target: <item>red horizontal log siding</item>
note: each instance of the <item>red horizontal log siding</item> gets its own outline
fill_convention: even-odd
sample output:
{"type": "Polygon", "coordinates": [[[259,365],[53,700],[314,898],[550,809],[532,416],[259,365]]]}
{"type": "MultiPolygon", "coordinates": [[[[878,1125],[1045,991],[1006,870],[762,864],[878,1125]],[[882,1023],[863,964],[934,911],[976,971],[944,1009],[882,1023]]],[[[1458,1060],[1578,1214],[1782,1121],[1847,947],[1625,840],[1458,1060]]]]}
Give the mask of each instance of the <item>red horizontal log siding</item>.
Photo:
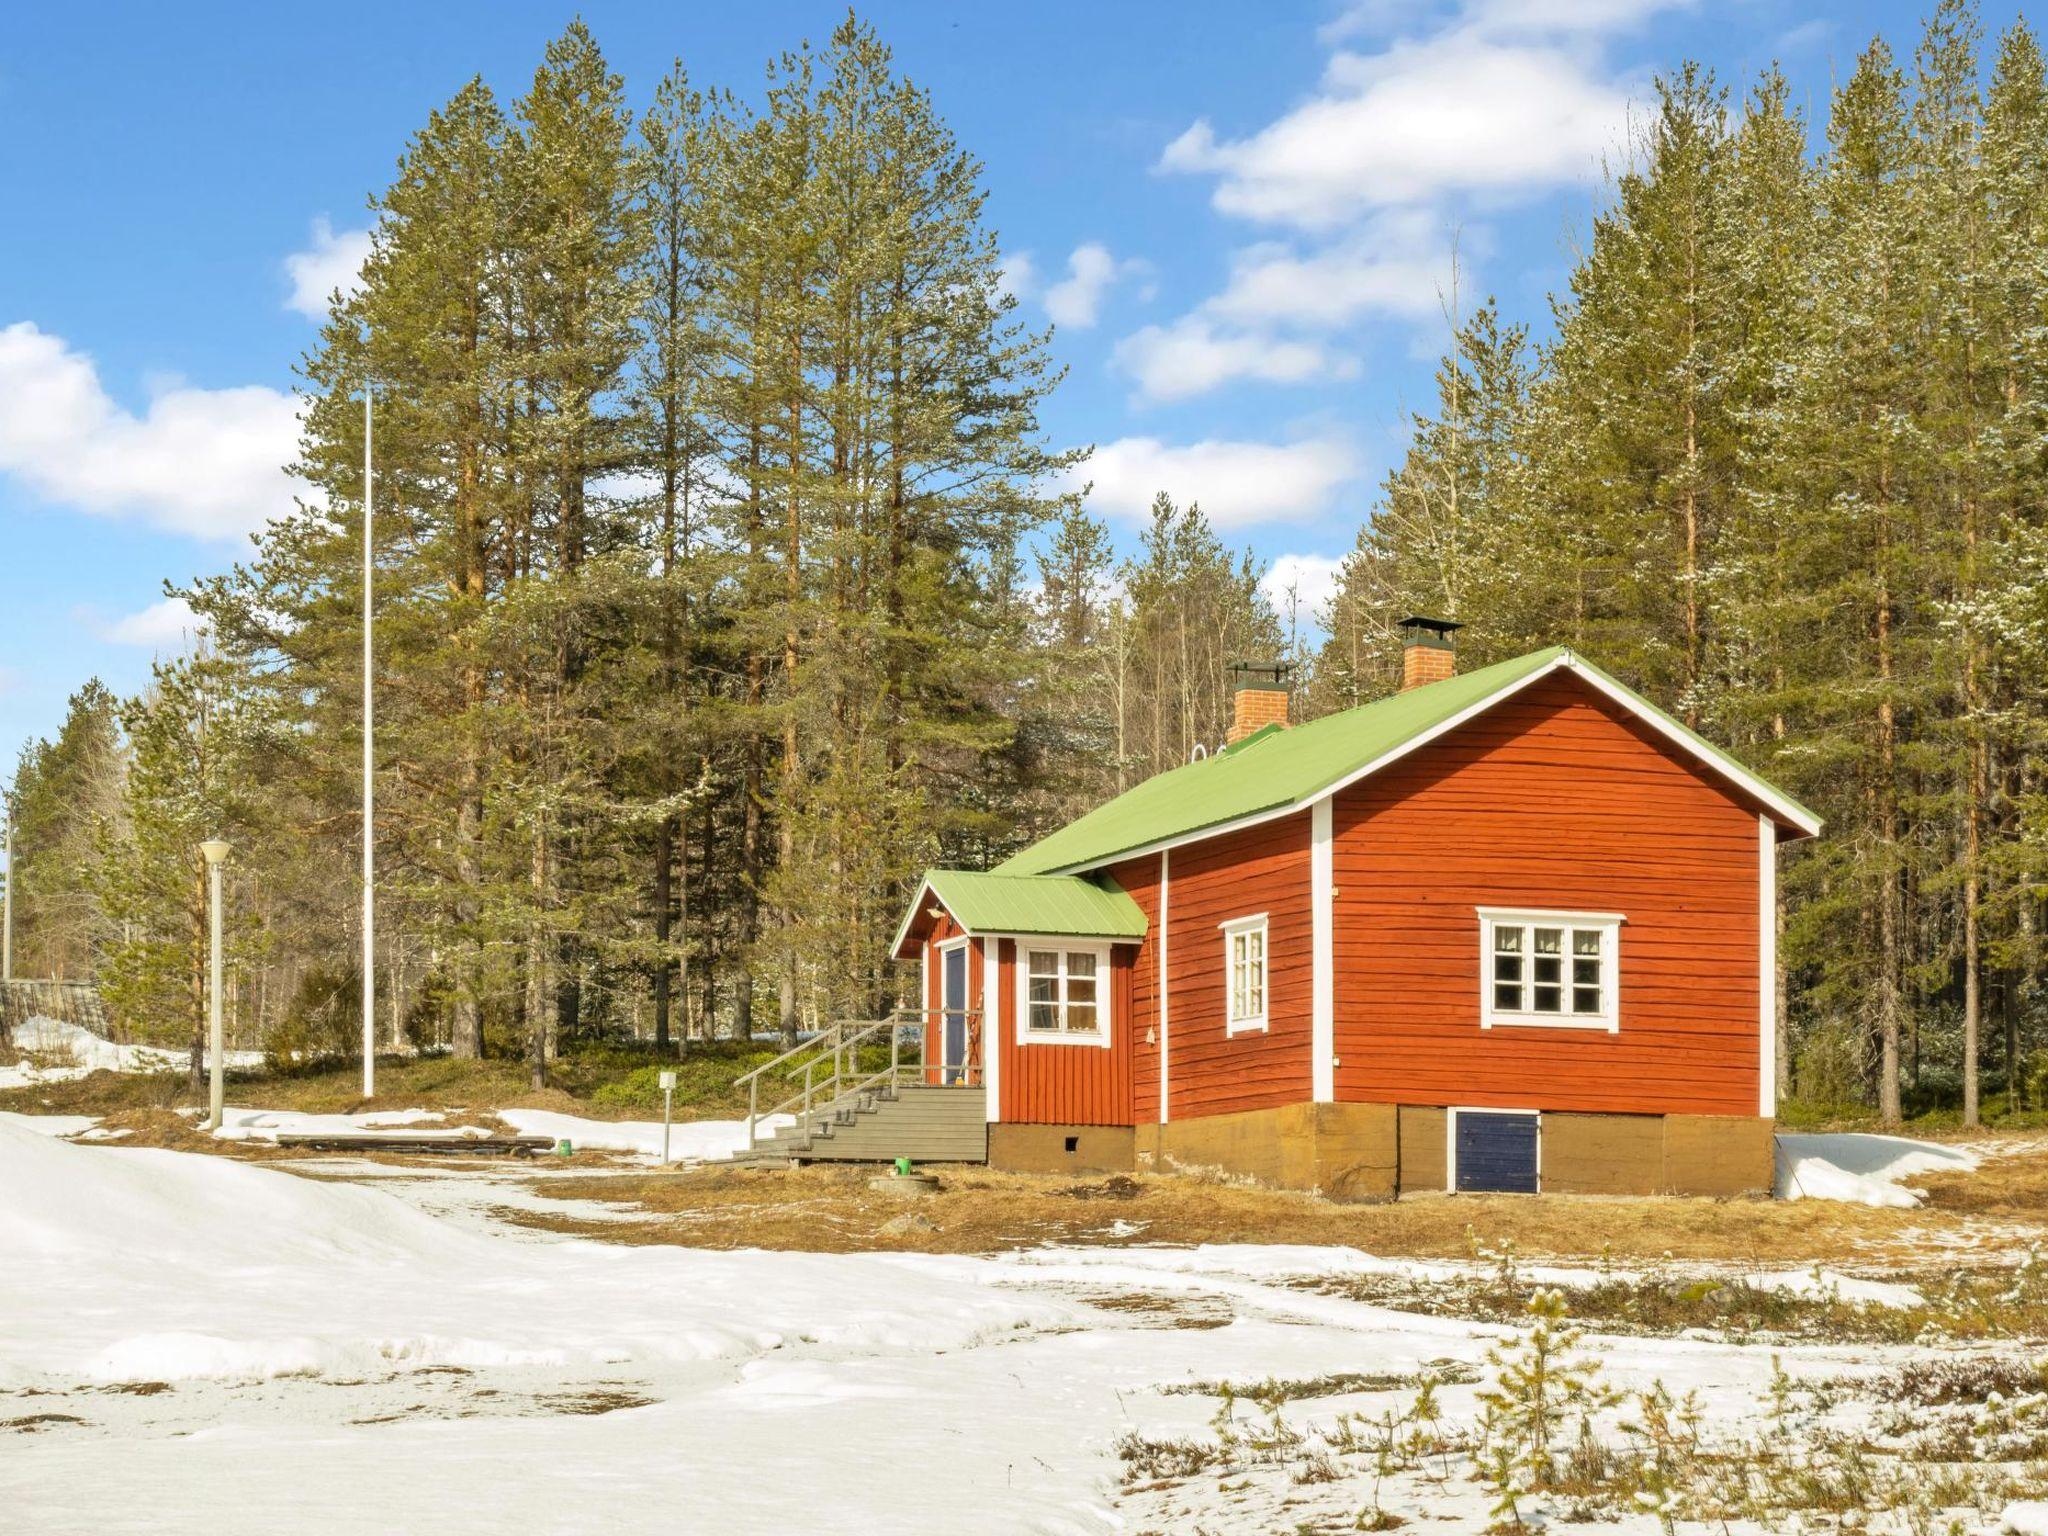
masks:
{"type": "Polygon", "coordinates": [[[1310,815],[1305,811],[1254,827],[1170,850],[1167,869],[1167,1078],[1172,1120],[1304,1102],[1311,1097],[1311,964],[1310,815]],[[1267,1032],[1226,1035],[1226,962],[1221,923],[1262,912],[1268,914],[1267,1032]]]}
{"type": "Polygon", "coordinates": [[[1000,939],[999,983],[1001,1119],[1011,1122],[1071,1125],[1128,1125],[1131,1087],[1131,994],[1134,945],[1112,945],[1107,992],[1111,1025],[1111,1045],[1019,1042],[1018,940],[1000,939]]]}
{"type": "Polygon", "coordinates": [[[1138,1125],[1159,1122],[1159,1056],[1157,1007],[1159,984],[1158,926],[1161,861],[1164,856],[1156,854],[1115,866],[1110,874],[1134,900],[1144,917],[1147,937],[1131,952],[1131,1097],[1128,1122],[1138,1125]]]}
{"type": "Polygon", "coordinates": [[[1757,1114],[1759,1084],[1758,814],[1677,754],[1648,728],[1576,679],[1547,678],[1337,796],[1334,812],[1336,1094],[1340,1100],[1634,1112],[1757,1114]],[[1480,1027],[1479,905],[1620,913],[1620,1031],[1480,1027]]]}

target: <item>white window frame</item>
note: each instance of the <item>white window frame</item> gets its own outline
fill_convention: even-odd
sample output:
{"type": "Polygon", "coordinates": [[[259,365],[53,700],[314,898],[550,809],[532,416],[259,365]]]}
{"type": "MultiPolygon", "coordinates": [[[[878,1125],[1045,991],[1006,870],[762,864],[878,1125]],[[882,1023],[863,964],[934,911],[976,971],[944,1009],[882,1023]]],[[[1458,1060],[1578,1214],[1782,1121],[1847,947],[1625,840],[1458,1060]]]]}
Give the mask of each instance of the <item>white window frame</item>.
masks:
{"type": "Polygon", "coordinates": [[[1226,1036],[1267,1032],[1270,1012],[1272,972],[1268,914],[1262,912],[1228,920],[1218,925],[1222,935],[1224,958],[1223,981],[1226,1036]],[[1256,1013],[1240,1017],[1236,1012],[1236,951],[1238,939],[1255,934],[1258,938],[1260,1007],[1256,1013]]]}
{"type": "MultiPolygon", "coordinates": [[[[1534,909],[1478,907],[1480,1027],[1573,1029],[1615,1033],[1619,1032],[1620,930],[1627,918],[1620,914],[1534,909]],[[1562,1011],[1554,1013],[1527,1009],[1503,1009],[1495,1006],[1495,935],[1498,928],[1552,927],[1595,931],[1600,934],[1601,1008],[1597,1013],[1562,1011]]],[[[1567,1005],[1571,1002],[1573,945],[1568,937],[1563,948],[1560,985],[1567,1005]]],[[[1524,940],[1524,976],[1521,983],[1525,998],[1534,985],[1532,940],[1524,940]]]]}
{"type": "Polygon", "coordinates": [[[1098,940],[1016,935],[1016,1039],[1020,1045],[1089,1046],[1106,1049],[1112,1046],[1113,973],[1111,947],[1098,940]],[[1034,1031],[1030,1025],[1031,950],[1054,951],[1061,955],[1058,1005],[1063,1023],[1067,1006],[1067,955],[1086,952],[1095,958],[1097,990],[1096,1004],[1097,1024],[1094,1030],[1034,1031]]]}

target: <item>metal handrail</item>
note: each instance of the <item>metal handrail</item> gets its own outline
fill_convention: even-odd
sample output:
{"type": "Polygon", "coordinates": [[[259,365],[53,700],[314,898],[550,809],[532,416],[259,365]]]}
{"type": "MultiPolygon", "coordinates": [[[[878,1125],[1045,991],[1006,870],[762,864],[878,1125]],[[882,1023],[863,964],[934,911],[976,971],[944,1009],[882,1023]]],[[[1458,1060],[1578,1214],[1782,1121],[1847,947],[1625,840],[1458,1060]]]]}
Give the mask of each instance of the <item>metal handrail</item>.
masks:
{"type": "Polygon", "coordinates": [[[816,1118],[886,1083],[893,1088],[908,1073],[917,1081],[934,1072],[959,1074],[959,1085],[971,1086],[981,1077],[979,1009],[899,1008],[882,1020],[835,1022],[804,1042],[734,1080],[736,1087],[744,1083],[748,1089],[747,1147],[756,1148],[760,1120],[795,1110],[807,1136],[816,1118]],[[966,1062],[931,1066],[923,1022],[930,1016],[964,1016],[968,1032],[966,1062]],[[890,1055],[888,1067],[861,1077],[857,1060],[861,1045],[883,1030],[889,1031],[890,1055]],[[763,1111],[759,1104],[761,1081],[777,1071],[787,1081],[802,1071],[802,1088],[763,1111]],[[917,1024],[915,1065],[903,1062],[903,1033],[907,1024],[917,1024]],[[820,1077],[820,1067],[829,1061],[830,1072],[820,1077]]]}

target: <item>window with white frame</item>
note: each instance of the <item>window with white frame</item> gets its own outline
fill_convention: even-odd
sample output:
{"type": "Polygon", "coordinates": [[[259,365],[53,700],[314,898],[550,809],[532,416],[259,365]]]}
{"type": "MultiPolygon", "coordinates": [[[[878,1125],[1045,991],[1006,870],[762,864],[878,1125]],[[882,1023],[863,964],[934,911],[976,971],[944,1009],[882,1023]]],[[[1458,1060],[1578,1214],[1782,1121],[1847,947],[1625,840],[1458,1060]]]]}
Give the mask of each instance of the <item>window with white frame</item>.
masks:
{"type": "Polygon", "coordinates": [[[1268,927],[1265,913],[1220,924],[1224,936],[1226,976],[1226,1030],[1233,1034],[1267,1029],[1267,949],[1268,927]]]}
{"type": "Polygon", "coordinates": [[[1021,980],[1023,995],[1021,1038],[1025,1040],[1107,1043],[1109,1036],[1107,984],[1110,970],[1107,952],[1101,949],[1025,945],[1021,980]]]}
{"type": "Polygon", "coordinates": [[[1551,1026],[1619,1030],[1618,993],[1619,915],[1480,908],[1482,1026],[1551,1026]]]}

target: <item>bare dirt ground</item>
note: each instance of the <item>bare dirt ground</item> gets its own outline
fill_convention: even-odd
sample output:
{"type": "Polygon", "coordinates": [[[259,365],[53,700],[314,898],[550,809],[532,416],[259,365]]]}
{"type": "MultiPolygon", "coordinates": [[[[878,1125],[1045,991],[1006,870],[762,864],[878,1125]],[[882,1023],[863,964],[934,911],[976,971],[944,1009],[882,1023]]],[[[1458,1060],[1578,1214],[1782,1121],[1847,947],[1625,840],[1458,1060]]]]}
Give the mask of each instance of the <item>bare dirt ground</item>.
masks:
{"type": "Polygon", "coordinates": [[[1541,1196],[1418,1196],[1383,1205],[1343,1205],[1310,1196],[1177,1176],[1146,1175],[1083,1179],[1004,1174],[978,1168],[940,1169],[938,1193],[912,1200],[868,1189],[871,1168],[821,1166],[777,1171],[702,1166],[665,1172],[612,1171],[586,1180],[558,1173],[545,1184],[554,1198],[602,1201],[635,1220],[595,1222],[527,1210],[516,1221],[616,1242],[807,1251],[903,1251],[981,1254],[1052,1244],[1098,1245],[1236,1243],[1343,1245],[1386,1257],[1467,1258],[1477,1242],[1560,1261],[1709,1260],[1780,1268],[1822,1262],[1874,1270],[1917,1268],[1971,1254],[2000,1259],[2048,1237],[2048,1135],[2009,1140],[1974,1173],[1929,1175],[1918,1181],[1928,1198],[1918,1210],[1879,1209],[1826,1202],[1541,1196]]]}

